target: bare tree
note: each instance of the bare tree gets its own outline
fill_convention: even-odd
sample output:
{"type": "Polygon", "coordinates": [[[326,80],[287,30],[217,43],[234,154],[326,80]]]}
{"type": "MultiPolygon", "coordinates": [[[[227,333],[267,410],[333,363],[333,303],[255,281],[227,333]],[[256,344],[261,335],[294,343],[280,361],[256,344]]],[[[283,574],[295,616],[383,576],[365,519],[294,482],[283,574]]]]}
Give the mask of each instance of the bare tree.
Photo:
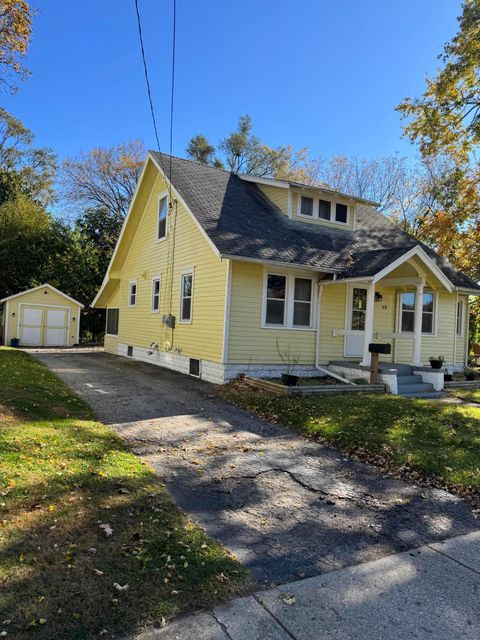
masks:
{"type": "Polygon", "coordinates": [[[113,216],[122,217],[126,215],[131,200],[135,191],[136,186],[146,154],[142,143],[137,140],[106,148],[96,148],[77,157],[65,160],[62,166],[61,177],[61,183],[64,197],[67,201],[89,207],[98,206],[106,208],[113,216]]]}

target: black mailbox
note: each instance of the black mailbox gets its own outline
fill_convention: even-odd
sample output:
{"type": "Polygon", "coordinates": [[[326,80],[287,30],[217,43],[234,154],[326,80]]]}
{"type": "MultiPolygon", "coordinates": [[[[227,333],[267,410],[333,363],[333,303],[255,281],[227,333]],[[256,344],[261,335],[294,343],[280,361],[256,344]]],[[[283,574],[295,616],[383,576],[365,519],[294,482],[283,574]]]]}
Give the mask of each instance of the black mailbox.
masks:
{"type": "Polygon", "coordinates": [[[391,352],[391,344],[389,343],[370,343],[369,346],[369,353],[390,354],[391,352]]]}

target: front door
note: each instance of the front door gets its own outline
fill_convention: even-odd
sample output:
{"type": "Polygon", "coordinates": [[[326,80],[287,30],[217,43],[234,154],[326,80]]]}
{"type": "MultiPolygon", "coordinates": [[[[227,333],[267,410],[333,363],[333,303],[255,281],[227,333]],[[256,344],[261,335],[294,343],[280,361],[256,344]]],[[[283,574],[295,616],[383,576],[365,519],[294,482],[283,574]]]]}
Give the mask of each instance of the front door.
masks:
{"type": "Polygon", "coordinates": [[[363,354],[363,349],[365,325],[365,320],[367,301],[367,289],[363,287],[352,287],[350,291],[349,302],[349,309],[347,317],[347,332],[345,336],[345,356],[352,357],[361,357],[363,354]]]}

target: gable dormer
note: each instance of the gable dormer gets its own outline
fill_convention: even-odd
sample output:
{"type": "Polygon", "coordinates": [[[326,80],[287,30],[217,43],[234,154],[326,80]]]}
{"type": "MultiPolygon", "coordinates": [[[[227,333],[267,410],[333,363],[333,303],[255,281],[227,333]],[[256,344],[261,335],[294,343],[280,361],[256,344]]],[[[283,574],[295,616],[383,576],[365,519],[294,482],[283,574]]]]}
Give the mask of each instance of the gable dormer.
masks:
{"type": "Polygon", "coordinates": [[[356,203],[362,203],[372,205],[377,203],[339,193],[324,187],[313,187],[283,180],[278,180],[270,178],[260,178],[252,176],[240,175],[243,180],[255,182],[257,186],[281,212],[295,221],[341,229],[351,230],[355,228],[356,203]]]}

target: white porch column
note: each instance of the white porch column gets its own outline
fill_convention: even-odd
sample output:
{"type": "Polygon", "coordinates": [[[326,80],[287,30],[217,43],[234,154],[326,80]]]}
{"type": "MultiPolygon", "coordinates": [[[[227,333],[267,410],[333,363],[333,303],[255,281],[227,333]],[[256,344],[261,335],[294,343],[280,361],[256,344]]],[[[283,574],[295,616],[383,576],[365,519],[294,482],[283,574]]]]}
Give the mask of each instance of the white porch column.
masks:
{"type": "Polygon", "coordinates": [[[422,327],[423,298],[424,282],[416,285],[416,287],[414,321],[414,332],[413,355],[413,365],[421,366],[422,327]]]}
{"type": "Polygon", "coordinates": [[[366,313],[365,314],[365,325],[363,349],[363,358],[361,364],[365,366],[370,366],[371,362],[371,355],[368,350],[369,346],[373,339],[374,308],[375,296],[375,285],[372,281],[367,287],[366,313]]]}

